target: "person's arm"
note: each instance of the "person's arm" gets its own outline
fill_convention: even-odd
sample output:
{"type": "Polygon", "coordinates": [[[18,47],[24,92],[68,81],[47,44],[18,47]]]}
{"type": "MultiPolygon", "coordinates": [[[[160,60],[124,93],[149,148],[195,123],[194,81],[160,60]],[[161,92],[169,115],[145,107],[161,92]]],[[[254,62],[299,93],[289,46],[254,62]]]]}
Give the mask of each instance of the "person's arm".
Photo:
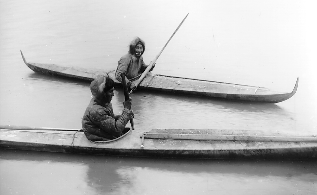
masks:
{"type": "Polygon", "coordinates": [[[132,110],[130,110],[126,108],[124,108],[121,115],[116,121],[116,129],[122,133],[126,125],[130,120],[132,117],[133,119],[133,114],[132,110]]]}
{"type": "MultiPolygon", "coordinates": [[[[143,58],[141,59],[142,61],[141,62],[142,64],[141,68],[141,72],[142,74],[149,65],[146,65],[143,60],[143,58]]],[[[154,68],[155,66],[155,63],[149,71],[151,72],[154,68]]]]}
{"type": "Polygon", "coordinates": [[[132,111],[126,108],[123,111],[121,115],[120,114],[117,120],[116,117],[111,117],[113,116],[109,115],[108,110],[103,108],[101,108],[97,110],[97,116],[93,118],[95,119],[98,124],[99,121],[99,126],[102,131],[109,134],[113,135],[117,137],[121,135],[126,125],[133,115],[132,111]]]}
{"type": "Polygon", "coordinates": [[[148,65],[145,64],[143,60],[143,57],[140,58],[141,62],[141,66],[140,71],[139,73],[143,73],[148,66],[148,65]]]}
{"type": "MultiPolygon", "coordinates": [[[[120,82],[122,82],[121,74],[124,73],[126,76],[127,74],[128,68],[130,63],[130,59],[126,57],[122,57],[118,62],[118,66],[116,71],[115,74],[116,79],[120,82]]],[[[126,82],[127,83],[131,83],[129,79],[125,76],[126,82]]]]}

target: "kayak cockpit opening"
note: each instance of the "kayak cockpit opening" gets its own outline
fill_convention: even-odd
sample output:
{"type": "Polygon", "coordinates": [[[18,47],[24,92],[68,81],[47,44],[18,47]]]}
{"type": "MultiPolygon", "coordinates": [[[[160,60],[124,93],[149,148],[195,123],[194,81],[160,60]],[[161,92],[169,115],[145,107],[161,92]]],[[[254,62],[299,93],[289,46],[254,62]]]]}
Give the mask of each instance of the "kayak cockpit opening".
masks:
{"type": "Polygon", "coordinates": [[[91,143],[100,144],[104,144],[114,142],[119,140],[130,134],[132,131],[133,130],[129,128],[125,128],[125,132],[120,136],[114,139],[112,139],[104,141],[93,141],[88,139],[91,143]]]}

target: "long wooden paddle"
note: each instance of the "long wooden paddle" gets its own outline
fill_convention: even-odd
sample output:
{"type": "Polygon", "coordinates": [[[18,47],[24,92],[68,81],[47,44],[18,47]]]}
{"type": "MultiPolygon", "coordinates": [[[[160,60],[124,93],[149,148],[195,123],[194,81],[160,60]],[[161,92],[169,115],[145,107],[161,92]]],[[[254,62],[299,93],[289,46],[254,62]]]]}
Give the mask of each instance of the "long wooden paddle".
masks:
{"type": "MultiPolygon", "coordinates": [[[[121,75],[122,80],[123,90],[125,98],[125,101],[128,101],[130,99],[128,89],[128,87],[125,80],[125,75],[123,72],[121,75]]],[[[130,119],[130,122],[132,130],[134,130],[134,124],[133,119],[130,119]]]]}
{"type": "Polygon", "coordinates": [[[133,89],[131,89],[130,93],[132,93],[138,86],[142,81],[153,66],[156,62],[157,60],[160,56],[163,51],[172,38],[176,33],[187,17],[189,13],[188,13],[179,25],[172,35],[164,46],[160,52],[156,57],[150,64],[142,74],[139,79],[134,82],[135,86],[133,89]]]}

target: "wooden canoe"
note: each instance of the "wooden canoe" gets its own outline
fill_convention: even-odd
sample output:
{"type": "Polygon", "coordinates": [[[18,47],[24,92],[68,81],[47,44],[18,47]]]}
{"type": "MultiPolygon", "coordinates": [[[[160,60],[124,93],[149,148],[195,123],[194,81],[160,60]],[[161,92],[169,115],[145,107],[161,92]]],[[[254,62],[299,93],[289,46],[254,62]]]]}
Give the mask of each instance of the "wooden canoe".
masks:
{"type": "MultiPolygon", "coordinates": [[[[170,76],[156,74],[155,76],[149,73],[139,85],[138,89],[145,90],[152,90],[156,91],[180,94],[189,95],[202,96],[210,98],[217,98],[229,100],[269,103],[276,103],[284,101],[292,97],[297,91],[299,79],[298,78],[292,92],[286,93],[275,92],[269,89],[262,87],[252,86],[204,80],[170,76]]],[[[64,67],[53,64],[49,64],[33,63],[27,62],[21,50],[21,53],[24,63],[32,70],[37,73],[50,75],[86,81],[91,81],[99,74],[108,74],[115,82],[118,86],[120,83],[115,78],[115,70],[109,71],[94,69],[88,69],[68,67],[64,67]]]]}
{"type": "Polygon", "coordinates": [[[317,159],[317,136],[298,136],[282,135],[277,133],[273,134],[266,134],[261,131],[239,130],[191,129],[154,129],[148,132],[140,130],[131,130],[124,135],[117,139],[105,142],[92,142],[87,139],[82,131],[78,129],[31,128],[27,127],[0,126],[0,149],[26,150],[33,151],[69,153],[103,155],[111,155],[137,157],[176,158],[226,159],[295,159],[299,160],[306,159],[317,159]]]}

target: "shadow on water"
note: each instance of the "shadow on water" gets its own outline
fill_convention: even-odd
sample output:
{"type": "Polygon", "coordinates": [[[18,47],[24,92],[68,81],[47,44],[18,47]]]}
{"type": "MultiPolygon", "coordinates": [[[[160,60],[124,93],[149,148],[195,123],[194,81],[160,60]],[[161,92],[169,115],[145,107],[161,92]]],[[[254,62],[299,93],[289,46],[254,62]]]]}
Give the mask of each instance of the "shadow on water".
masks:
{"type": "Polygon", "coordinates": [[[88,81],[84,81],[80,79],[75,79],[60,77],[58,76],[46,75],[35,73],[30,73],[25,79],[25,80],[40,81],[46,83],[50,83],[65,84],[72,84],[74,85],[86,87],[87,85],[89,88],[90,82],[88,81]]]}
{"type": "Polygon", "coordinates": [[[275,176],[281,176],[284,174],[282,170],[288,169],[297,172],[293,174],[311,173],[317,175],[316,159],[295,160],[293,159],[278,160],[270,159],[272,160],[264,159],[224,159],[226,160],[218,159],[187,159],[151,158],[152,157],[146,158],[140,157],[136,158],[132,157],[108,156],[98,156],[86,154],[69,154],[29,151],[11,150],[1,149],[0,156],[2,160],[31,161],[35,161],[40,162],[47,161],[59,163],[66,163],[83,164],[88,165],[92,172],[102,171],[105,164],[111,171],[121,167],[146,167],[151,169],[155,169],[163,171],[183,172],[190,173],[200,173],[211,172],[228,173],[232,172],[240,174],[246,174],[262,176],[274,175],[275,176]],[[278,171],[272,171],[266,172],[262,170],[273,166],[277,167],[278,171]]]}

